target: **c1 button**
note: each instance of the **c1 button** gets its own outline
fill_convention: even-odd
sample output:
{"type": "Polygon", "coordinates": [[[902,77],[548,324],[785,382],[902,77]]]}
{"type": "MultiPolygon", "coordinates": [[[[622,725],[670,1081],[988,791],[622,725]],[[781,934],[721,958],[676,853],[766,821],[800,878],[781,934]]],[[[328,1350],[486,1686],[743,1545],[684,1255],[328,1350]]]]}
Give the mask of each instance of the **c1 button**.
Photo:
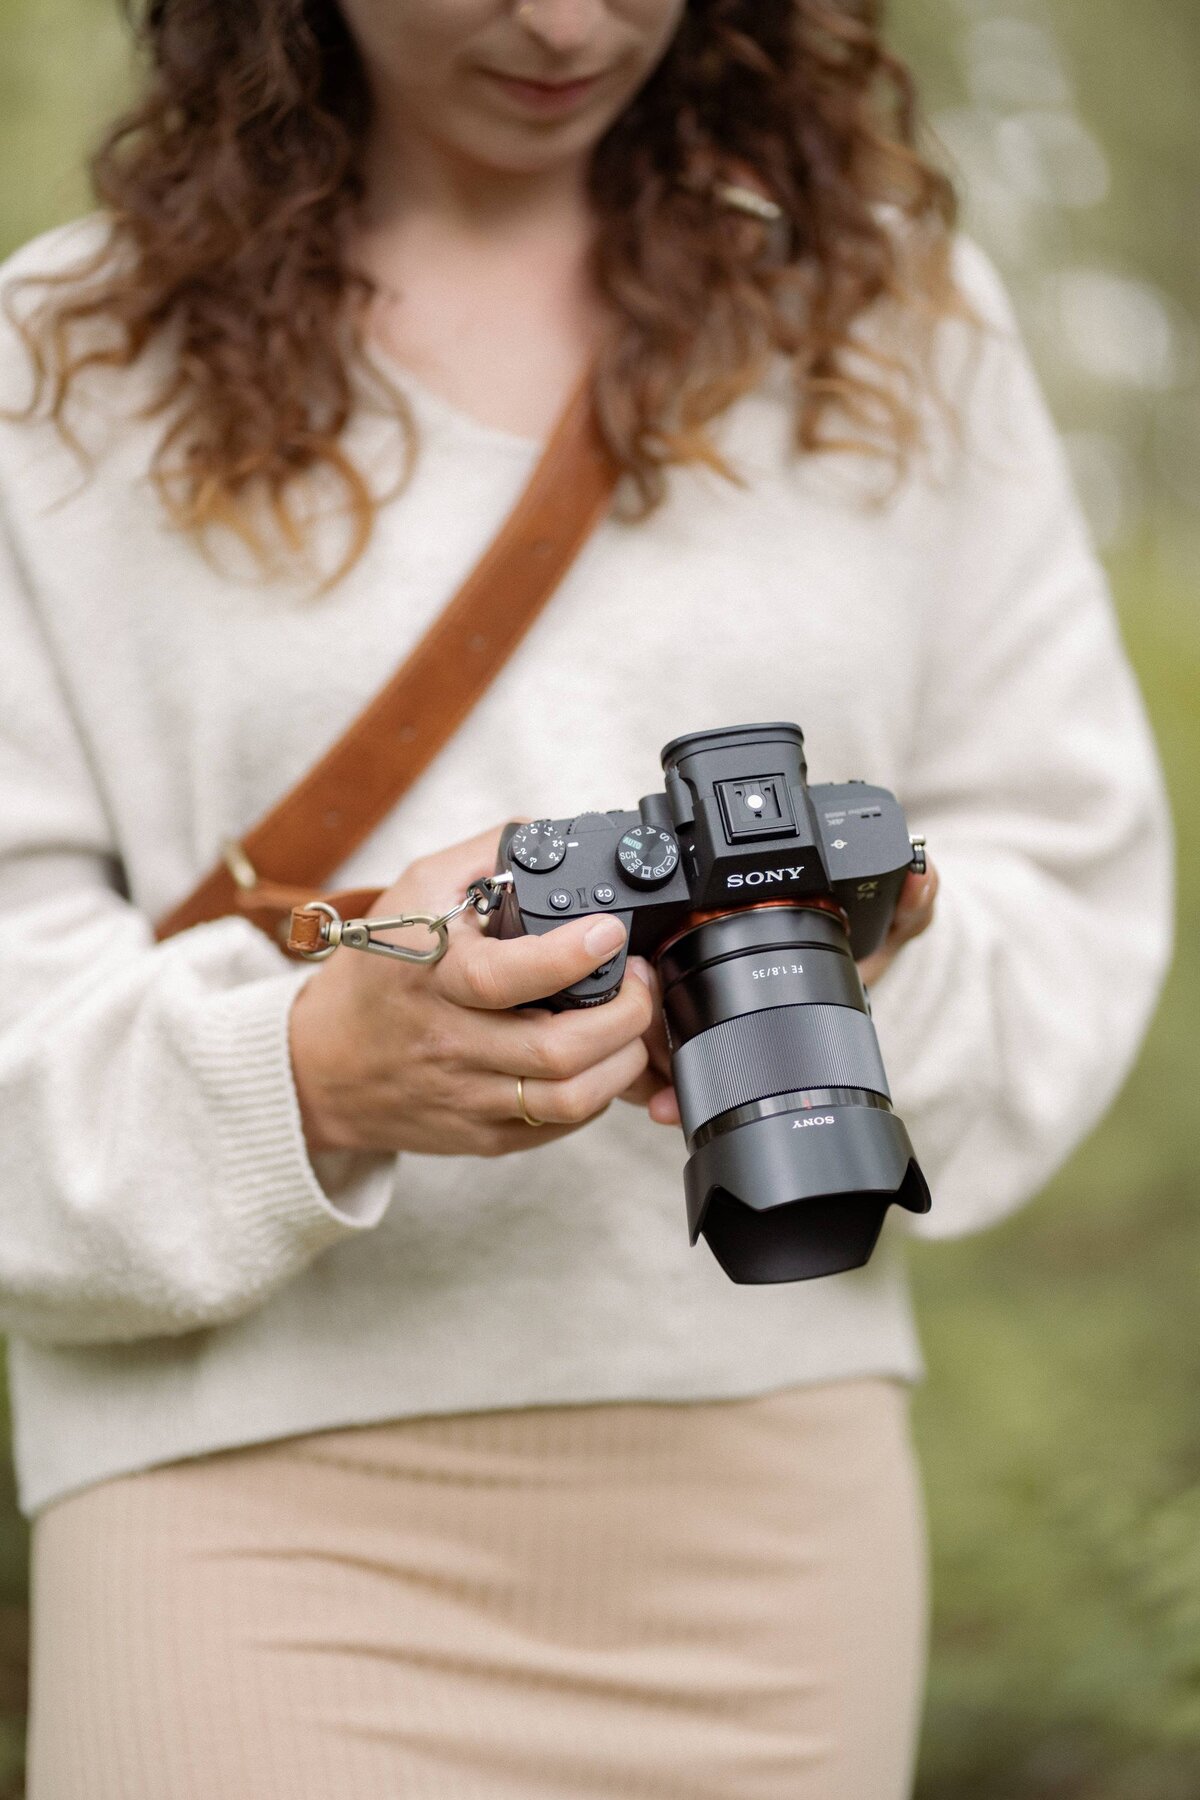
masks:
{"type": "Polygon", "coordinates": [[[601,884],[592,889],[592,898],[595,903],[602,906],[609,906],[613,904],[617,897],[616,889],[610,884],[601,884]]]}
{"type": "Polygon", "coordinates": [[[573,903],[573,898],[570,892],[563,890],[554,890],[548,897],[550,906],[554,909],[560,911],[569,910],[573,903]]]}

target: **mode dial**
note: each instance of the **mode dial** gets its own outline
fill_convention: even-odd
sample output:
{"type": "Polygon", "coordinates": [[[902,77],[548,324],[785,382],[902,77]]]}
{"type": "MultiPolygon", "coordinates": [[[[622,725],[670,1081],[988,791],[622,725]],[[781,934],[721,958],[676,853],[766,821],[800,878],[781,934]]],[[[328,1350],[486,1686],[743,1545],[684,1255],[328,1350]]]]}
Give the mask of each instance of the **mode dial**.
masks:
{"type": "Polygon", "coordinates": [[[672,875],[679,863],[679,845],[672,834],[655,826],[643,824],[629,828],[620,838],[617,849],[617,859],[627,879],[639,886],[651,887],[661,884],[672,875]]]}
{"type": "Polygon", "coordinates": [[[522,826],[514,833],[509,845],[509,857],[526,871],[543,872],[554,869],[564,860],[567,846],[565,837],[551,820],[538,820],[522,826]]]}

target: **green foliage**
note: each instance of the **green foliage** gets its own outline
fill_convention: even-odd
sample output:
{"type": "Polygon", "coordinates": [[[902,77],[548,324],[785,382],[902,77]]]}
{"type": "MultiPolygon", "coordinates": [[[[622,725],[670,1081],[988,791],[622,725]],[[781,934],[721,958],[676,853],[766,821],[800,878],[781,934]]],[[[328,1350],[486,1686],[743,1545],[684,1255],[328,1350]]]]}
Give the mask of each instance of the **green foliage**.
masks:
{"type": "MultiPolygon", "coordinates": [[[[1195,1800],[1200,1787],[1200,1345],[1194,1325],[1199,1246],[1196,1023],[1200,1010],[1200,628],[1194,593],[1200,560],[1200,514],[1159,480],[1154,419],[1140,418],[1128,439],[1149,496],[1138,529],[1113,546],[1109,560],[1127,640],[1154,718],[1176,810],[1180,845],[1180,955],[1137,1072],[1108,1119],[1033,1207],[984,1238],[913,1248],[912,1262],[930,1375],[916,1402],[934,1543],[935,1634],[918,1800],[1195,1800]]],[[[1186,0],[895,0],[896,29],[933,107],[962,104],[954,38],[974,20],[999,16],[1050,18],[1069,60],[1081,107],[1108,151],[1114,180],[1108,202],[1062,223],[1074,253],[1108,259],[1158,283],[1181,312],[1200,313],[1194,217],[1200,12],[1186,0]]],[[[81,160],[125,80],[115,0],[0,0],[0,253],[87,205],[81,160]]],[[[0,1497],[0,1800],[19,1791],[26,1539],[9,1493],[0,1497]]]]}
{"type": "MultiPolygon", "coordinates": [[[[26,1669],[28,1639],[28,1531],[17,1511],[12,1475],[6,1460],[0,1472],[0,1800],[19,1800],[22,1789],[25,1711],[27,1694],[26,1669]]],[[[0,1394],[0,1437],[8,1441],[8,1410],[5,1398],[0,1394]]]]}
{"type": "Polygon", "coordinates": [[[91,204],[83,164],[127,80],[127,38],[120,25],[117,0],[0,0],[0,171],[4,171],[0,201],[0,258],[50,225],[75,217],[91,204]]]}

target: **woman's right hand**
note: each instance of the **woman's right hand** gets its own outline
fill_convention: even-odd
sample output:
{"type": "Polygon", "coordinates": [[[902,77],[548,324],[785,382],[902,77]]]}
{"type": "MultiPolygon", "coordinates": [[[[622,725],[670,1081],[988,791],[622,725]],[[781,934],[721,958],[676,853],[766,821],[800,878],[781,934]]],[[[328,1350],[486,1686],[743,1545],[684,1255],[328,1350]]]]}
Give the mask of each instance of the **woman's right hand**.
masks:
{"type": "MultiPolygon", "coordinates": [[[[477,915],[468,911],[450,929],[450,949],[436,966],[419,966],[346,952],[324,962],[296,998],[289,1025],[292,1063],[309,1152],[344,1150],[492,1156],[529,1149],[578,1129],[638,1082],[647,1066],[652,1004],[649,970],[632,957],[618,997],[606,1006],[560,1012],[509,1009],[547,997],[577,981],[616,954],[625,936],[618,920],[592,915],[541,934],[502,940],[486,937],[477,915]],[[532,1130],[519,1113],[516,1077],[523,1077],[526,1109],[544,1126],[532,1130]]],[[[471,883],[494,871],[500,827],[443,852],[418,860],[377,901],[379,914],[443,913],[471,883]]]]}

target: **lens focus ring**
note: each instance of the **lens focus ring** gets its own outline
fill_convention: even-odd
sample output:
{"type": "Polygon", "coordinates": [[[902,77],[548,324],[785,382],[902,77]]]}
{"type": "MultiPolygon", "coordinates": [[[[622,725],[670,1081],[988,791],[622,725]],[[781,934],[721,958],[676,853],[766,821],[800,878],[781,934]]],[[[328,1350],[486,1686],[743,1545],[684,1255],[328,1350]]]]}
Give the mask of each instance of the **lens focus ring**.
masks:
{"type": "Polygon", "coordinates": [[[815,1004],[787,1006],[731,1018],[694,1036],[674,1054],[673,1075],[684,1132],[688,1139],[707,1121],[731,1109],[778,1093],[816,1088],[862,1088],[890,1098],[874,1026],[867,1015],[844,1006],[815,1004]]]}

